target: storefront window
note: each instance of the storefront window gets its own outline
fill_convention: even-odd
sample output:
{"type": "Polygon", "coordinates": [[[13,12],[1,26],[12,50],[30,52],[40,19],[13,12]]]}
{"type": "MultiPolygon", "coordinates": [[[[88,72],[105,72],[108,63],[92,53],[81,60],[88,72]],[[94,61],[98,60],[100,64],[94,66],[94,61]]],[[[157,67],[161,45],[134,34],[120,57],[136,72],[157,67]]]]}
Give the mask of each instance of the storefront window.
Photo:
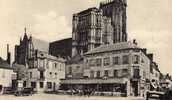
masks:
{"type": "Polygon", "coordinates": [[[44,86],[43,82],[40,82],[40,88],[43,88],[44,86]]]}
{"type": "Polygon", "coordinates": [[[50,89],[52,88],[52,83],[51,82],[47,82],[47,88],[50,89]]]}

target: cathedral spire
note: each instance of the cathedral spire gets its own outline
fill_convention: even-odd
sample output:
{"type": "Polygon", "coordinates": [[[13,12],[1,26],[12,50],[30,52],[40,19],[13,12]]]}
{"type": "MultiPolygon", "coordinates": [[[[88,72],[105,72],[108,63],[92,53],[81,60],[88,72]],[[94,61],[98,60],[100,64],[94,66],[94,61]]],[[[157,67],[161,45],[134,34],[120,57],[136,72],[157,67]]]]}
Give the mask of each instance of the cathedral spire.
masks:
{"type": "Polygon", "coordinates": [[[26,33],[27,30],[25,26],[24,31],[26,35],[26,33]]]}
{"type": "Polygon", "coordinates": [[[26,31],[26,26],[24,29],[24,40],[28,40],[28,37],[26,31]]]}

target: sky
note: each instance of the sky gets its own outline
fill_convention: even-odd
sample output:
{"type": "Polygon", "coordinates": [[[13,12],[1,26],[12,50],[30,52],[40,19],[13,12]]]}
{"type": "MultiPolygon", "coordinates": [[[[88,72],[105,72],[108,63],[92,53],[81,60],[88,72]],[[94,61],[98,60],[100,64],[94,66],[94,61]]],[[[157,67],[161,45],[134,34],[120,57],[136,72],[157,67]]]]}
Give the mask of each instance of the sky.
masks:
{"type": "MultiPolygon", "coordinates": [[[[86,9],[90,7],[98,7],[100,2],[105,0],[0,0],[0,56],[6,59],[6,43],[10,44],[10,50],[14,56],[14,45],[19,43],[20,38],[24,35],[24,29],[26,26],[28,34],[40,39],[45,40],[50,42],[66,38],[71,37],[72,29],[72,14],[79,12],[86,9]]],[[[171,64],[172,58],[172,26],[172,0],[127,0],[128,4],[127,11],[127,31],[128,29],[129,40],[136,39],[140,47],[148,49],[148,53],[154,53],[154,61],[158,63],[160,70],[164,73],[168,73],[172,74],[172,68],[171,64]]]]}

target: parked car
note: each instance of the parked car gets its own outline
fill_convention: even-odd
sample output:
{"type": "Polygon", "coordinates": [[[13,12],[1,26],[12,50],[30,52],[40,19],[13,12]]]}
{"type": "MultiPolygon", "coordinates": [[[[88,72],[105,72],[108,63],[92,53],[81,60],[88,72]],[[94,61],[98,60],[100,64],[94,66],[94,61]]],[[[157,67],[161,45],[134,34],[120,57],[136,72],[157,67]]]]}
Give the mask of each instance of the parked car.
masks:
{"type": "Polygon", "coordinates": [[[3,94],[13,94],[14,92],[14,90],[10,87],[4,87],[3,94]]]}
{"type": "Polygon", "coordinates": [[[19,89],[15,92],[15,96],[27,96],[35,94],[34,93],[33,88],[21,88],[23,89],[19,89]]]}
{"type": "MultiPolygon", "coordinates": [[[[158,100],[165,100],[164,97],[165,92],[164,94],[164,92],[154,91],[147,91],[146,96],[146,100],[156,99],[155,100],[157,99],[158,100]]],[[[167,98],[167,100],[168,100],[168,99],[167,98]]]]}

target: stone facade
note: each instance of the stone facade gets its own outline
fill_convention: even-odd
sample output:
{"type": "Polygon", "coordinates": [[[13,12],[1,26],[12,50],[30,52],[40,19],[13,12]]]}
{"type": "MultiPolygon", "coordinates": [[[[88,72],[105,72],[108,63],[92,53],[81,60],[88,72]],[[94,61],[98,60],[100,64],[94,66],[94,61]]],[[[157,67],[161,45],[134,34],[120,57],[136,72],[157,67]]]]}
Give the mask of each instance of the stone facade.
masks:
{"type": "Polygon", "coordinates": [[[22,86],[28,87],[32,87],[36,90],[34,91],[53,91],[58,89],[59,87],[59,82],[61,78],[65,78],[65,61],[64,59],[60,57],[56,57],[49,54],[49,43],[45,41],[37,39],[31,36],[30,35],[29,39],[25,31],[25,33],[24,38],[20,40],[20,44],[16,46],[15,57],[15,63],[17,64],[21,64],[27,67],[27,76],[23,83],[26,84],[22,86]]]}
{"type": "Polygon", "coordinates": [[[0,59],[0,94],[4,93],[4,90],[7,88],[12,88],[13,84],[12,83],[12,79],[13,81],[16,77],[16,73],[14,71],[13,73],[13,69],[8,63],[8,61],[6,61],[1,58],[0,59]]]}
{"type": "Polygon", "coordinates": [[[155,74],[151,74],[151,70],[150,67],[152,63],[152,59],[150,59],[145,49],[138,47],[136,43],[132,42],[128,41],[130,42],[124,42],[113,44],[102,45],[88,52],[83,55],[83,62],[73,64],[69,64],[66,69],[70,69],[71,70],[66,70],[66,73],[71,74],[70,78],[66,78],[66,80],[62,80],[62,84],[75,85],[83,85],[83,87],[89,85],[95,88],[99,85],[101,89],[99,90],[94,90],[97,91],[109,91],[118,92],[120,91],[116,88],[121,88],[122,92],[127,94],[127,96],[145,96],[146,91],[151,89],[150,88],[151,84],[152,85],[150,81],[154,79],[158,80],[159,76],[151,77],[158,74],[158,67],[153,67],[153,70],[155,74]],[[78,73],[80,73],[80,75],[74,75],[78,73]]]}
{"type": "Polygon", "coordinates": [[[72,41],[73,39],[72,46],[73,46],[72,51],[72,57],[78,54],[82,55],[82,54],[95,48],[103,44],[109,44],[121,42],[125,42],[127,41],[126,24],[126,9],[127,3],[126,5],[126,0],[111,0],[113,1],[102,2],[100,3],[100,7],[99,9],[94,7],[92,8],[90,8],[79,13],[73,15],[73,21],[72,41]]]}

